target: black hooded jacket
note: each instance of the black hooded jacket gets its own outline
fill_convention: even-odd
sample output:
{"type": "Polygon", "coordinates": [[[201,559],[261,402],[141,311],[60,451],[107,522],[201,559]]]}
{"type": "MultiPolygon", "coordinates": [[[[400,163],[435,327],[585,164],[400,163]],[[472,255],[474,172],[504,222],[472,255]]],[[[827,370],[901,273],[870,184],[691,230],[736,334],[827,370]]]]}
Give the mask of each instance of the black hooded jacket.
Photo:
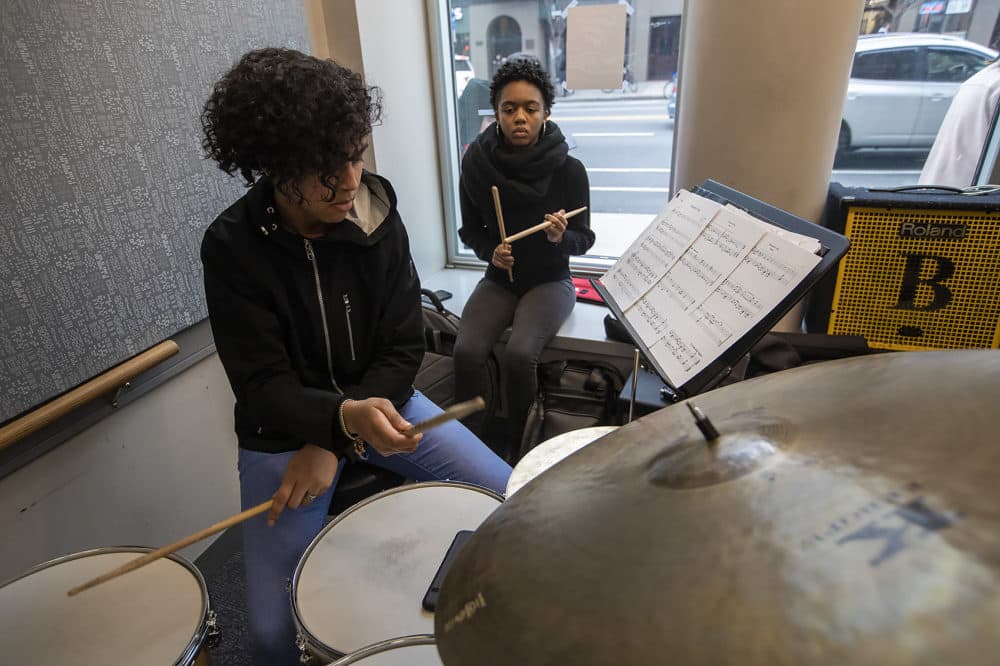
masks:
{"type": "Polygon", "coordinates": [[[208,307],[216,347],[236,397],[235,426],[241,448],[267,452],[294,451],[308,442],[341,454],[352,444],[339,425],[340,402],[348,398],[386,397],[398,408],[413,395],[412,384],[424,352],[418,276],[411,259],[406,231],[397,211],[395,195],[387,179],[365,172],[361,180],[374,198],[378,198],[389,211],[385,218],[365,221],[367,232],[350,220],[332,226],[322,239],[308,240],[283,228],[274,207],[273,186],[265,177],[209,226],[201,247],[208,307]]]}
{"type": "Polygon", "coordinates": [[[485,276],[520,295],[540,284],[569,278],[569,256],[583,254],[593,246],[595,237],[589,223],[589,209],[570,219],[560,244],[550,243],[544,232],[538,232],[512,243],[514,283],[510,283],[507,272],[492,265],[492,253],[501,240],[491,190],[492,185],[498,186],[506,232],[508,236],[543,222],[545,214],[563,209],[568,212],[583,206],[589,207],[589,183],[583,163],[568,155],[568,146],[561,131],[554,122],[548,121],[543,135],[535,146],[525,149],[512,149],[498,136],[496,122],[485,129],[469,147],[462,160],[460,195],[462,223],[459,233],[461,239],[481,259],[489,263],[485,276]]]}

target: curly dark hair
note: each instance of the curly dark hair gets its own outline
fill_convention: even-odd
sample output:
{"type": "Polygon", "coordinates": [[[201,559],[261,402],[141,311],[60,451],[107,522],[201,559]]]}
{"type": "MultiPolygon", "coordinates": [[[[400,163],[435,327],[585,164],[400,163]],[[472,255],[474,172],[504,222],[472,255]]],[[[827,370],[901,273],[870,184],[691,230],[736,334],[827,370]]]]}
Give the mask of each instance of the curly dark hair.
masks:
{"type": "Polygon", "coordinates": [[[541,92],[544,104],[545,112],[549,113],[555,101],[555,94],[554,87],[547,72],[536,59],[519,58],[506,61],[499,67],[492,80],[490,87],[490,103],[495,112],[497,112],[502,90],[508,84],[515,81],[524,81],[533,85],[541,92]]]}
{"type": "Polygon", "coordinates": [[[204,133],[202,145],[207,154],[224,171],[233,176],[238,171],[249,187],[262,174],[268,174],[282,192],[295,194],[301,202],[303,196],[297,184],[302,177],[316,173],[333,196],[335,189],[336,173],[349,162],[360,158],[357,152],[362,142],[381,117],[381,89],[366,86],[360,75],[330,60],[322,60],[291,49],[265,48],[248,52],[216,84],[201,113],[201,122],[204,133]]]}

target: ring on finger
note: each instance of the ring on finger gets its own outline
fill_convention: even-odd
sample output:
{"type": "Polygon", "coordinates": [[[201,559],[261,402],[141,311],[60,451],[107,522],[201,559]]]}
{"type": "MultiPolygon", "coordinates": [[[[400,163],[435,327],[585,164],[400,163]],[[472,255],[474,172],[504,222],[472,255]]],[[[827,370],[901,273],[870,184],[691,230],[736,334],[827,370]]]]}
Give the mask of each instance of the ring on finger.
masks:
{"type": "Polygon", "coordinates": [[[318,495],[315,495],[307,492],[303,499],[303,504],[308,505],[317,499],[318,495]]]}

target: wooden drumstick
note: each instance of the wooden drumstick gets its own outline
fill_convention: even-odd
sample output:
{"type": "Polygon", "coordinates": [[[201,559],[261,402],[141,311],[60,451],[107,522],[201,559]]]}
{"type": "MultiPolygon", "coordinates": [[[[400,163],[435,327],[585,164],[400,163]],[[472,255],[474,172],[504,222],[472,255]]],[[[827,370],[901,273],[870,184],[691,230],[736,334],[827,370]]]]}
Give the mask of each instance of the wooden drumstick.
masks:
{"type": "Polygon", "coordinates": [[[272,507],[273,499],[267,501],[221,521],[171,544],[129,561],[117,568],[69,590],[66,595],[73,596],[83,591],[135,570],[185,547],[257,515],[266,512],[272,507]]]}
{"type": "MultiPolygon", "coordinates": [[[[551,221],[546,221],[505,238],[504,242],[509,243],[546,229],[552,225],[551,221]]],[[[566,213],[564,216],[567,220],[588,209],[584,206],[566,213]]]]}
{"type": "MultiPolygon", "coordinates": [[[[494,184],[491,188],[500,234],[501,239],[506,239],[506,235],[498,188],[494,184]]],[[[512,268],[507,268],[509,281],[513,282],[512,268]]]]}
{"type": "Polygon", "coordinates": [[[415,425],[403,433],[408,436],[412,436],[421,433],[450,421],[462,418],[485,408],[485,402],[482,397],[478,396],[471,400],[455,404],[445,409],[442,413],[415,425]]]}

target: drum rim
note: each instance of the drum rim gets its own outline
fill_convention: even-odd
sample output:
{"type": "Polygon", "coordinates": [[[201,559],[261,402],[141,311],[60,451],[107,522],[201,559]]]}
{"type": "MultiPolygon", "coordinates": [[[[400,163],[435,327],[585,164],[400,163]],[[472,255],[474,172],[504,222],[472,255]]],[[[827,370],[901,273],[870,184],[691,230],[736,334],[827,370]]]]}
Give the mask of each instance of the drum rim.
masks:
{"type": "MultiPolygon", "coordinates": [[[[176,553],[172,553],[164,556],[186,568],[195,578],[199,586],[202,598],[201,617],[195,634],[175,662],[175,666],[186,666],[193,664],[210,630],[208,619],[211,612],[206,582],[200,570],[186,558],[176,553]]],[[[48,568],[74,560],[97,555],[126,552],[141,553],[154,552],[153,548],[141,546],[115,546],[113,547],[99,547],[57,557],[32,567],[21,574],[0,583],[0,589],[48,568]]]]}
{"type": "Polygon", "coordinates": [[[341,659],[354,653],[345,653],[327,645],[309,632],[301,616],[297,600],[297,590],[302,569],[310,554],[327,533],[350,515],[368,505],[384,497],[398,493],[426,487],[462,488],[479,492],[493,498],[502,504],[504,497],[489,489],[475,484],[455,481],[430,481],[397,486],[383,491],[362,500],[339,514],[328,524],[321,529],[303,552],[299,559],[289,586],[289,593],[293,619],[297,632],[297,644],[303,652],[306,648],[319,652],[321,657],[333,661],[341,659]]]}
{"type": "Polygon", "coordinates": [[[358,660],[398,648],[415,646],[432,645],[436,646],[436,637],[431,634],[415,634],[406,636],[384,640],[359,649],[336,660],[329,666],[348,666],[358,660]]]}

